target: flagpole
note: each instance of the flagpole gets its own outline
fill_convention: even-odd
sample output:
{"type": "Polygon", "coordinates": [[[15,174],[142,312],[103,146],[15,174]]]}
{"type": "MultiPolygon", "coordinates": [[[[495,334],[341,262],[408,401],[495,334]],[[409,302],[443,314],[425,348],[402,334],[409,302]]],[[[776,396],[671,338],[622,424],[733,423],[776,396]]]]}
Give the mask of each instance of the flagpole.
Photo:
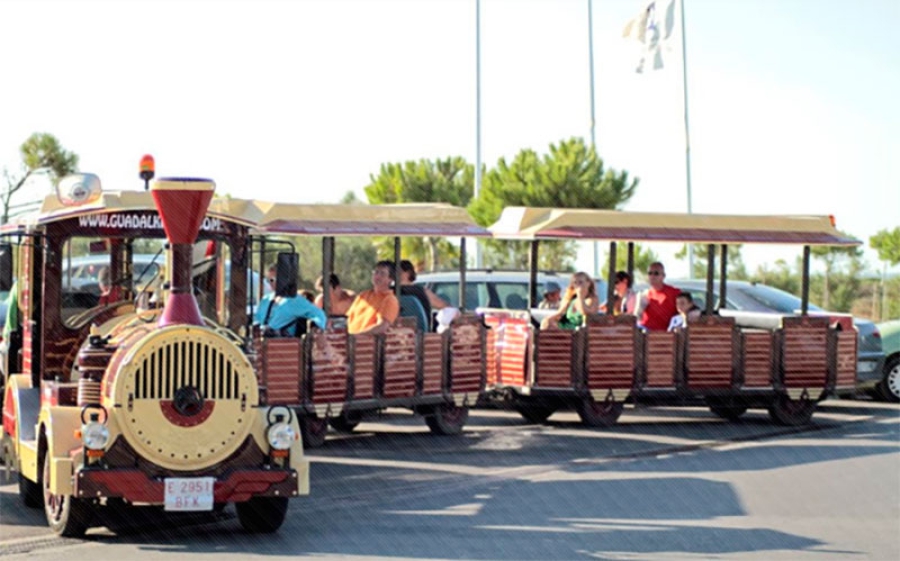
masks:
{"type": "MultiPolygon", "coordinates": [[[[684,0],[679,0],[681,26],[683,74],[683,90],[685,141],[686,181],[687,203],[687,213],[692,215],[692,194],[691,181],[690,148],[689,123],[688,100],[687,67],[685,23],[684,10],[684,0]]],[[[689,272],[688,278],[693,278],[694,257],[692,244],[688,244],[689,272]]]]}
{"type": "MultiPolygon", "coordinates": [[[[589,52],[590,97],[590,107],[591,119],[590,123],[591,145],[594,149],[596,155],[596,150],[595,127],[596,123],[595,112],[595,91],[594,68],[594,55],[592,25],[593,20],[592,13],[592,0],[588,0],[588,30],[589,52]]],[[[599,263],[599,249],[598,240],[593,241],[593,275],[595,278],[599,277],[600,266],[599,263]]]]}
{"type": "MultiPolygon", "coordinates": [[[[481,153],[481,92],[480,37],[480,0],[476,0],[476,150],[475,177],[473,198],[478,199],[481,190],[482,176],[481,153]]],[[[480,241],[476,238],[475,243],[475,254],[476,268],[479,269],[483,268],[483,261],[482,250],[480,241]]]]}

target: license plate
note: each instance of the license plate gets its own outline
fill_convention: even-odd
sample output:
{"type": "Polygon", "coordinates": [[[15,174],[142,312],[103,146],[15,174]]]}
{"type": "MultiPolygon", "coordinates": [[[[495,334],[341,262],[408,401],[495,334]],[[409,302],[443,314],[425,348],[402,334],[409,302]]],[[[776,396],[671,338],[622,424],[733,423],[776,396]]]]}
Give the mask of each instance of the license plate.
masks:
{"type": "Polygon", "coordinates": [[[203,477],[201,478],[165,478],[164,509],[168,511],[211,511],[214,505],[213,492],[215,477],[203,477]]]}
{"type": "Polygon", "coordinates": [[[867,373],[875,370],[876,363],[872,361],[858,361],[858,371],[867,373]]]}

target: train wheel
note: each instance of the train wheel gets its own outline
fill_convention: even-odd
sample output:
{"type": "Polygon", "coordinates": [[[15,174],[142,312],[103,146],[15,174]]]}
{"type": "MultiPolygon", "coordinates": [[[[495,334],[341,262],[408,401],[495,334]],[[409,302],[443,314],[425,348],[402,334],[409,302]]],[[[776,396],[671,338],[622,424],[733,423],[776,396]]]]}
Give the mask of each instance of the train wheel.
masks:
{"type": "Polygon", "coordinates": [[[467,421],[469,412],[467,407],[459,407],[453,404],[442,404],[434,408],[433,412],[425,416],[425,421],[431,432],[441,435],[457,435],[461,433],[465,424],[467,421]]]}
{"type": "Polygon", "coordinates": [[[811,400],[803,398],[795,400],[785,395],[778,395],[770,405],[768,410],[771,419],[779,424],[791,426],[796,426],[808,424],[810,422],[816,407],[816,403],[811,400]]]}
{"type": "Polygon", "coordinates": [[[894,356],[889,359],[885,365],[884,370],[885,375],[881,382],[876,386],[878,396],[885,401],[892,402],[900,402],[900,356],[894,356]]]}
{"type": "Polygon", "coordinates": [[[254,497],[247,501],[234,504],[242,527],[248,532],[255,533],[271,533],[276,531],[283,525],[288,508],[288,497],[254,497]]]}
{"type": "Polygon", "coordinates": [[[83,537],[90,525],[92,516],[92,510],[91,505],[82,499],[78,499],[68,495],[54,495],[50,490],[50,455],[45,455],[43,463],[43,496],[44,508],[48,524],[55,533],[63,537],[83,537]]]}
{"type": "Polygon", "coordinates": [[[720,418],[732,421],[737,421],[747,411],[748,407],[744,404],[738,401],[723,399],[721,400],[717,399],[707,398],[707,403],[712,413],[720,418]]]}
{"type": "Polygon", "coordinates": [[[576,409],[584,425],[591,427],[610,427],[615,425],[623,410],[623,403],[610,399],[599,402],[594,400],[591,396],[586,396],[576,403],[576,409]]]}
{"type": "Polygon", "coordinates": [[[31,508],[39,508],[43,506],[43,492],[40,484],[30,481],[20,473],[18,475],[18,483],[19,495],[24,505],[31,508]]]}
{"type": "Polygon", "coordinates": [[[513,407],[524,419],[532,423],[540,424],[543,423],[555,412],[556,408],[539,403],[532,403],[520,401],[515,401],[513,407]]]}
{"type": "Polygon", "coordinates": [[[307,415],[298,417],[298,420],[300,425],[303,444],[303,448],[317,448],[323,446],[325,441],[328,427],[328,423],[326,419],[315,416],[307,415]]]}
{"type": "Polygon", "coordinates": [[[337,431],[343,433],[352,433],[361,421],[362,419],[362,414],[358,412],[343,412],[340,416],[329,418],[329,425],[337,431]]]}

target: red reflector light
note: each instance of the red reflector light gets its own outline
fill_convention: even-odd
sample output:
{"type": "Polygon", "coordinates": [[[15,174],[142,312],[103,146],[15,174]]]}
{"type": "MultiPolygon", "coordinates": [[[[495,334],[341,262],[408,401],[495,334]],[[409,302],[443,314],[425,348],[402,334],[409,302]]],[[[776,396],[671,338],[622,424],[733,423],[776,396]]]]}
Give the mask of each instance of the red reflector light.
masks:
{"type": "Polygon", "coordinates": [[[286,458],[288,455],[289,450],[272,450],[271,452],[271,456],[277,458],[286,458]]]}
{"type": "Polygon", "coordinates": [[[87,457],[93,459],[101,458],[103,456],[104,452],[103,450],[97,450],[87,449],[86,452],[87,457]]]}

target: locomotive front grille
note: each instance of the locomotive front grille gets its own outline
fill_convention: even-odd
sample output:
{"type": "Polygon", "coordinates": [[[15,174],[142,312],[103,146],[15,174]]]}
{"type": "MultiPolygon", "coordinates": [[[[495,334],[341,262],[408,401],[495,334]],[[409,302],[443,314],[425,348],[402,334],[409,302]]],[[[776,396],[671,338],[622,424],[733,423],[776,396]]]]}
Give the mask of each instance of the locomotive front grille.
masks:
{"type": "Polygon", "coordinates": [[[206,468],[229,457],[249,435],[259,401],[257,378],[248,358],[230,339],[205,327],[177,325],[142,333],[135,332],[133,338],[123,334],[123,343],[110,361],[107,379],[113,380],[113,408],[123,435],[141,456],[162,467],[180,471],[191,471],[206,468]]]}
{"type": "Polygon", "coordinates": [[[145,399],[172,400],[179,389],[185,387],[194,387],[205,399],[224,400],[239,399],[239,377],[232,363],[223,352],[200,341],[180,341],[159,348],[147,354],[136,368],[134,399],[145,399]]]}

